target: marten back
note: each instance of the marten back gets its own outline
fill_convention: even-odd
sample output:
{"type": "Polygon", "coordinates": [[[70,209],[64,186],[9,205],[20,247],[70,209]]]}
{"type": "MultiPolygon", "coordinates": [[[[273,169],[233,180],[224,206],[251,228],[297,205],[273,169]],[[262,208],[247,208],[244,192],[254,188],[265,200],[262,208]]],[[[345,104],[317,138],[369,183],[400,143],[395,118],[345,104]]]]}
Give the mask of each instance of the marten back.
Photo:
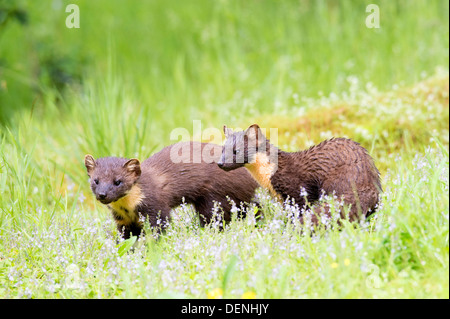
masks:
{"type": "Polygon", "coordinates": [[[188,203],[193,204],[202,216],[203,221],[209,222],[211,215],[211,211],[214,206],[214,201],[220,204],[224,212],[224,216],[227,221],[231,219],[229,211],[231,207],[227,196],[238,205],[242,202],[251,202],[258,184],[253,180],[245,169],[228,172],[222,170],[217,166],[217,162],[220,157],[222,149],[219,145],[195,142],[183,142],[166,147],[146,160],[141,164],[142,174],[138,182],[149,197],[157,197],[172,208],[182,204],[182,198],[188,203]],[[158,194],[154,194],[153,189],[158,190],[158,194]]]}

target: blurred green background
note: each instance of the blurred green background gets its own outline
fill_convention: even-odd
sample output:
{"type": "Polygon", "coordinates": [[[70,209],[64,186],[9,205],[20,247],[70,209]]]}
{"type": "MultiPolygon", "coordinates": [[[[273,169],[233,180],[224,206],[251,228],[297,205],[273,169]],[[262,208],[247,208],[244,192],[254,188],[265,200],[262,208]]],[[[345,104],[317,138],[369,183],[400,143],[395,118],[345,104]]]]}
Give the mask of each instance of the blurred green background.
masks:
{"type": "MultiPolygon", "coordinates": [[[[363,85],[370,83],[380,89],[390,88],[393,84],[414,83],[426,74],[433,73],[436,66],[448,67],[448,1],[395,0],[375,1],[380,9],[380,29],[366,28],[366,6],[374,1],[303,0],[287,1],[247,0],[191,1],[49,0],[37,1],[15,0],[0,0],[0,124],[11,124],[15,113],[33,108],[36,114],[44,115],[46,105],[51,102],[61,109],[70,107],[67,90],[83,94],[95,85],[102,85],[107,91],[113,83],[125,91],[133,103],[151,111],[148,116],[169,126],[187,125],[193,119],[201,119],[211,123],[231,122],[236,118],[272,112],[277,105],[282,105],[285,113],[295,102],[292,96],[309,97],[339,93],[350,88],[348,76],[356,76],[363,85]],[[67,29],[65,7],[71,2],[80,6],[80,29],[67,29]]],[[[138,112],[132,105],[129,111],[138,112]]]]}

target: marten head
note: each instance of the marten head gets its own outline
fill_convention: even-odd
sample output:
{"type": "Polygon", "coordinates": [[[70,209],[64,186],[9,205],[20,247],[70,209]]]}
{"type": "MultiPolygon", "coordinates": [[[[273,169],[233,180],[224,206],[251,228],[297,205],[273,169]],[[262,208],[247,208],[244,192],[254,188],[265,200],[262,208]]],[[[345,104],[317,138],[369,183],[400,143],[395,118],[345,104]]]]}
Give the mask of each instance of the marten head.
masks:
{"type": "Polygon", "coordinates": [[[257,124],[253,124],[247,130],[235,132],[225,126],[223,127],[226,140],[222,149],[222,154],[218,164],[219,167],[226,171],[233,170],[238,168],[255,162],[258,154],[270,155],[272,147],[257,124]]]}
{"type": "Polygon", "coordinates": [[[95,195],[97,200],[104,204],[108,204],[114,202],[127,195],[140,176],[141,174],[140,162],[136,159],[132,159],[128,160],[123,158],[111,157],[100,158],[96,160],[89,154],[85,156],[85,164],[88,176],[90,177],[91,190],[95,195]]]}

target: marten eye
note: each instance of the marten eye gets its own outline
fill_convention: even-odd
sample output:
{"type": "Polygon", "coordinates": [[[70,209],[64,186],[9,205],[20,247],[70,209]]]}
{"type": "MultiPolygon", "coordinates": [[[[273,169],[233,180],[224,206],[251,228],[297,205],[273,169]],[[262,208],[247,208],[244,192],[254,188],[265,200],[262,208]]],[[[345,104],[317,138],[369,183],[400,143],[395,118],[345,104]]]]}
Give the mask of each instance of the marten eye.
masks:
{"type": "Polygon", "coordinates": [[[115,182],[114,180],[114,185],[118,186],[123,182],[120,180],[116,180],[115,182]]]}
{"type": "Polygon", "coordinates": [[[95,184],[99,184],[99,180],[98,179],[94,179],[94,182],[95,184]]]}
{"type": "Polygon", "coordinates": [[[237,155],[239,152],[239,150],[235,149],[233,151],[233,155],[237,155]]]}

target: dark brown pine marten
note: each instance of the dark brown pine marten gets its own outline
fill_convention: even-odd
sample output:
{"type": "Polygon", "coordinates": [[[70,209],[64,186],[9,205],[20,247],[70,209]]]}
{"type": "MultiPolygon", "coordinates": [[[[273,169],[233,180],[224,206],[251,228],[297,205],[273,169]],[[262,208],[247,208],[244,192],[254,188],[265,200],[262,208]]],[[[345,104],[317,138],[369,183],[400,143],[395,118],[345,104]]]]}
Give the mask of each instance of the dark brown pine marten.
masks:
{"type": "Polygon", "coordinates": [[[129,238],[131,234],[139,236],[142,229],[141,215],[149,221],[150,225],[158,230],[164,229],[166,223],[170,218],[170,211],[184,201],[193,205],[200,215],[200,222],[202,226],[211,221],[214,202],[219,203],[223,211],[225,221],[231,220],[231,204],[228,199],[234,201],[237,206],[246,205],[252,201],[257,184],[244,168],[231,172],[226,172],[218,168],[217,163],[222,149],[220,145],[192,142],[182,142],[164,148],[160,151],[141,163],[136,159],[129,159],[113,157],[100,158],[96,160],[90,155],[85,155],[85,164],[90,181],[92,191],[98,200],[109,207],[119,230],[123,232],[124,238],[129,238]]]}
{"type": "MultiPolygon", "coordinates": [[[[226,139],[218,165],[222,169],[228,171],[245,167],[259,184],[279,200],[293,199],[301,207],[305,207],[306,203],[313,204],[318,201],[323,192],[327,195],[335,195],[350,207],[349,216],[349,221],[356,221],[367,217],[375,211],[382,190],[380,181],[379,172],[366,149],[356,142],[345,138],[335,138],[324,141],[306,150],[292,153],[281,151],[267,140],[258,125],[254,124],[244,131],[234,132],[224,125],[224,131],[226,139]]],[[[314,213],[311,220],[315,225],[319,223],[321,213],[330,218],[329,205],[313,205],[314,213]]]]}

